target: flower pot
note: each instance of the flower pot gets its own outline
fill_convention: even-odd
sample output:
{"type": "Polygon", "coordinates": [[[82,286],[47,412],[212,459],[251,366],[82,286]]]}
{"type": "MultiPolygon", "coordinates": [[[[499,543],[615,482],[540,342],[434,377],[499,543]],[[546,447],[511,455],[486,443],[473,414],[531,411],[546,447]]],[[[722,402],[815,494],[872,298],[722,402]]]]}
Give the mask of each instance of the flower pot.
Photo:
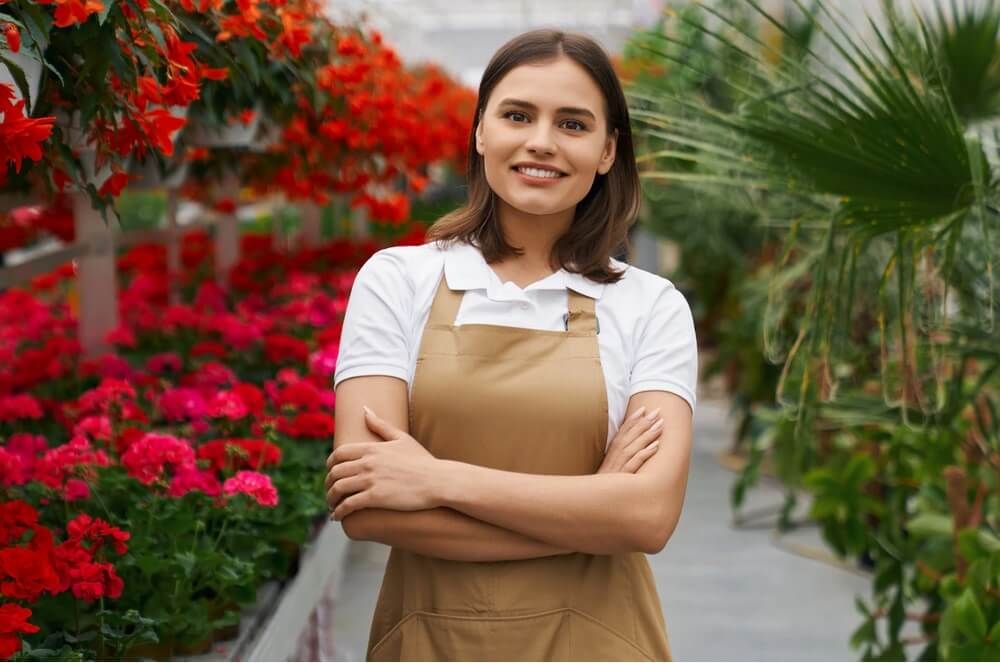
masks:
{"type": "Polygon", "coordinates": [[[223,618],[227,612],[233,611],[237,612],[236,623],[219,626],[214,629],[212,634],[215,641],[221,642],[235,639],[239,635],[240,625],[239,615],[240,607],[236,601],[228,600],[214,600],[209,607],[209,618],[215,621],[223,618]]]}
{"type": "Polygon", "coordinates": [[[254,144],[260,124],[261,113],[256,108],[251,122],[245,124],[238,120],[234,120],[222,127],[208,125],[202,121],[192,122],[187,138],[190,143],[197,146],[220,148],[247,147],[254,144]]]}
{"type": "Polygon", "coordinates": [[[121,660],[132,661],[142,659],[150,659],[156,661],[165,661],[173,658],[175,651],[174,642],[169,637],[156,643],[143,643],[134,645],[126,648],[122,653],[121,660]]]}
{"type": "Polygon", "coordinates": [[[183,656],[194,656],[204,654],[210,652],[215,642],[212,632],[210,632],[202,638],[195,641],[191,641],[182,639],[177,642],[175,648],[175,652],[183,656]]]}
{"type": "MultiPolygon", "coordinates": [[[[21,69],[27,81],[29,97],[25,104],[26,115],[30,115],[37,103],[42,72],[42,63],[35,58],[30,56],[23,49],[16,54],[9,51],[4,51],[4,58],[13,63],[21,69]]],[[[0,84],[8,84],[12,87],[15,101],[23,99],[23,95],[7,65],[0,64],[0,84]]]]}

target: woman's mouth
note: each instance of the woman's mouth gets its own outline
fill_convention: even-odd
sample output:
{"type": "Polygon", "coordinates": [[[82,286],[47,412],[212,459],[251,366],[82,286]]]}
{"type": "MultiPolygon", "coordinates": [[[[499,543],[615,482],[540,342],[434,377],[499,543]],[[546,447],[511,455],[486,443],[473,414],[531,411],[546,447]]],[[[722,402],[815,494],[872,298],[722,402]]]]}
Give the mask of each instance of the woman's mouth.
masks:
{"type": "Polygon", "coordinates": [[[519,175],[523,181],[534,184],[552,184],[567,176],[565,174],[555,171],[530,167],[520,167],[516,166],[511,169],[519,175]]]}

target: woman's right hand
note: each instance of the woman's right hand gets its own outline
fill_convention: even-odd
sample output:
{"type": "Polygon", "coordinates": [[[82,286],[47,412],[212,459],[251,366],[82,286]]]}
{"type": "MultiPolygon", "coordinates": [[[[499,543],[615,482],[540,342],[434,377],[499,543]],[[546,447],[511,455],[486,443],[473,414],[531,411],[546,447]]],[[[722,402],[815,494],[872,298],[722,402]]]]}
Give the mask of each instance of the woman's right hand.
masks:
{"type": "Polygon", "coordinates": [[[643,416],[646,408],[642,407],[624,422],[609,445],[602,463],[597,473],[635,473],[657,450],[663,423],[658,409],[648,416],[643,416]]]}

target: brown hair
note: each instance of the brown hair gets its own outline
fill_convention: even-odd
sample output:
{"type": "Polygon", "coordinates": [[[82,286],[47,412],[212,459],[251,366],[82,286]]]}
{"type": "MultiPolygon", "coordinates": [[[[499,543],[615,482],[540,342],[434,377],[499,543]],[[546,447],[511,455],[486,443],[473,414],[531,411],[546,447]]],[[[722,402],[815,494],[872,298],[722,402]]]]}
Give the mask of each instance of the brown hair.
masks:
{"type": "Polygon", "coordinates": [[[611,270],[609,259],[620,248],[629,249],[628,230],[638,215],[641,202],[641,193],[631,133],[628,109],[622,88],[609,57],[600,44],[585,34],[543,28],[524,33],[510,40],[497,51],[487,66],[481,79],[469,143],[467,178],[469,190],[468,203],[438,219],[427,231],[427,241],[462,241],[478,246],[488,264],[511,255],[522,255],[523,251],[508,244],[503,238],[496,213],[497,196],[487,182],[483,161],[476,148],[475,134],[491,93],[507,72],[519,65],[551,61],[563,54],[584,67],[603,92],[608,135],[618,130],[615,161],[606,175],[597,174],[590,191],[577,205],[571,228],[554,243],[552,257],[562,268],[601,283],[616,283],[624,273],[611,270]]]}

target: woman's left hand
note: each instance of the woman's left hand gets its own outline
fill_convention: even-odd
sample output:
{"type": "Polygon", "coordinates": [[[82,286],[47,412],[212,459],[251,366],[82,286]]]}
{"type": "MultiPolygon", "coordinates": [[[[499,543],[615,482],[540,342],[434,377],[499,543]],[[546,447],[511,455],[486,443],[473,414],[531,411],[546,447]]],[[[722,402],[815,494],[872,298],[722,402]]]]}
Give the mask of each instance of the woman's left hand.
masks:
{"type": "Polygon", "coordinates": [[[364,416],[367,427],[385,440],[339,445],[327,459],[328,472],[325,483],[328,507],[333,511],[333,519],[339,521],[356,510],[366,508],[378,508],[406,511],[430,509],[438,506],[434,487],[439,485],[440,462],[413,437],[370,412],[364,416]]]}

